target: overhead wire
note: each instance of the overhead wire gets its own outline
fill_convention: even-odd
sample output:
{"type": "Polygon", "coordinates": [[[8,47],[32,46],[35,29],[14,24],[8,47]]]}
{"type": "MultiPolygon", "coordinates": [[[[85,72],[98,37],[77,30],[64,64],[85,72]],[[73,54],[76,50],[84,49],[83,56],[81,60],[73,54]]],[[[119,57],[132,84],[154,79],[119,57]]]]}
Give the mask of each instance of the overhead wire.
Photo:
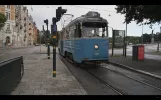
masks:
{"type": "Polygon", "coordinates": [[[71,6],[81,8],[88,9],[101,11],[112,12],[117,12],[115,11],[102,10],[93,8],[83,7],[73,5],[69,5],[71,6]]]}
{"type": "MultiPolygon", "coordinates": [[[[87,9],[95,10],[108,12],[117,12],[115,11],[103,10],[93,8],[83,7],[72,5],[67,5],[66,10],[68,7],[69,6],[73,6],[74,7],[87,9]]],[[[64,22],[63,20],[63,22],[62,21],[61,19],[61,26],[63,25],[64,26],[65,24],[66,21],[67,22],[70,18],[67,18],[65,21],[64,19],[63,17],[64,22]],[[63,23],[65,23],[64,24],[62,24],[63,23]]],[[[71,21],[72,21],[72,17],[71,16],[71,21]]],[[[108,15],[111,16],[111,14],[108,15]]]]}

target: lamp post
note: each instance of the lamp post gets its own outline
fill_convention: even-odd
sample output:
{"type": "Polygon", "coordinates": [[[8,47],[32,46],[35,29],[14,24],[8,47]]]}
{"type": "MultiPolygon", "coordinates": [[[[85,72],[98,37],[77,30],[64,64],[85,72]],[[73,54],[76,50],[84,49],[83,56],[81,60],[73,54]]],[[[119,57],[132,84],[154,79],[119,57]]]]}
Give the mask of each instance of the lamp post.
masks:
{"type": "MultiPolygon", "coordinates": [[[[158,43],[157,52],[159,52],[159,33],[157,37],[158,37],[158,43]]],[[[161,33],[161,26],[160,28],[160,35],[161,33]]]]}
{"type": "Polygon", "coordinates": [[[143,43],[143,23],[142,25],[142,45],[143,43]]]}
{"type": "MultiPolygon", "coordinates": [[[[124,38],[126,39],[124,40],[127,41],[127,5],[125,11],[126,9],[126,34],[124,38]]],[[[127,49],[126,45],[127,46],[126,42],[123,43],[125,43],[125,47],[124,51],[125,51],[124,55],[126,58],[126,47],[127,49]]]]}
{"type": "Polygon", "coordinates": [[[114,37],[113,28],[109,26],[108,27],[112,29],[112,55],[113,57],[113,53],[114,49],[113,50],[114,46],[114,37]]]}
{"type": "Polygon", "coordinates": [[[47,39],[47,44],[48,46],[47,51],[48,59],[50,59],[50,41],[49,36],[48,23],[48,19],[47,19],[45,20],[44,21],[45,25],[46,23],[47,29],[47,33],[46,31],[47,39]]]}

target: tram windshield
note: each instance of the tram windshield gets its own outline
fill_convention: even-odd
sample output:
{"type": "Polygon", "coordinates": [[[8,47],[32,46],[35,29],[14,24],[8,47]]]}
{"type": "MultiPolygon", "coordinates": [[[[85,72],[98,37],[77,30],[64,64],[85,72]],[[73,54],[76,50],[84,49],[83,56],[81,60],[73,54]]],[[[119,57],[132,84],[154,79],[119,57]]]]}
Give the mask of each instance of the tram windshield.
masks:
{"type": "Polygon", "coordinates": [[[82,33],[83,37],[107,37],[108,36],[107,29],[107,23],[93,22],[85,22],[84,24],[83,22],[82,29],[82,33]]]}

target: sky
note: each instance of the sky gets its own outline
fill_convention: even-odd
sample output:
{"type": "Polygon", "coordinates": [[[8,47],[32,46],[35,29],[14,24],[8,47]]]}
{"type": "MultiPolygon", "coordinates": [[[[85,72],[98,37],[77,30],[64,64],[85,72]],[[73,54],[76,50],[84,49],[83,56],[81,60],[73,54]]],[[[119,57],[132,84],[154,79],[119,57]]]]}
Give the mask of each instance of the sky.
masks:
{"type": "MultiPolygon", "coordinates": [[[[67,14],[71,14],[75,16],[73,18],[70,16],[65,15],[60,19],[62,20],[57,23],[58,31],[59,31],[62,29],[63,25],[63,21],[69,18],[69,20],[64,24],[67,25],[71,20],[72,19],[74,19],[81,16],[81,15],[85,15],[87,12],[91,11],[95,11],[101,14],[100,15],[100,16],[107,20],[109,24],[110,27],[114,27],[112,28],[114,29],[121,30],[126,30],[126,24],[123,23],[125,18],[124,15],[117,13],[116,12],[115,7],[116,9],[116,5],[24,5],[28,7],[29,13],[33,18],[33,19],[36,23],[37,26],[39,30],[42,30],[42,25],[44,25],[46,31],[46,26],[44,22],[45,19],[48,19],[49,21],[49,30],[51,29],[52,19],[52,17],[56,17],[56,9],[61,6],[63,9],[67,9],[66,15],[67,14]]],[[[143,28],[140,26],[133,21],[133,22],[127,25],[127,36],[141,36],[142,34],[142,29],[143,29],[143,33],[146,33],[151,34],[152,30],[152,29],[149,28],[149,25],[143,25],[143,28]]],[[[156,24],[153,26],[154,32],[154,33],[159,32],[160,32],[160,27],[161,25],[156,24]]],[[[111,38],[112,34],[112,29],[110,28],[109,29],[109,35],[111,38]]]]}

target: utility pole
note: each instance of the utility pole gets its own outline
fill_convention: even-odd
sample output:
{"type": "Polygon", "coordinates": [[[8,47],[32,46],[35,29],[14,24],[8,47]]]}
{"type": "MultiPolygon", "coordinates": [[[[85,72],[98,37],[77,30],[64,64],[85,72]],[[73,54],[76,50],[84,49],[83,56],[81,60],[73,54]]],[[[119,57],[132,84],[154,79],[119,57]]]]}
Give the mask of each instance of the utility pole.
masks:
{"type": "MultiPolygon", "coordinates": [[[[159,33],[158,36],[158,43],[157,52],[159,52],[159,33]]],[[[161,33],[161,26],[160,28],[160,35],[161,33]]]]}
{"type": "Polygon", "coordinates": [[[142,25],[142,45],[143,43],[143,23],[142,25]]]}
{"type": "Polygon", "coordinates": [[[44,20],[44,22],[47,26],[47,33],[46,31],[47,37],[47,46],[48,44],[47,51],[48,59],[50,59],[50,41],[49,36],[48,23],[48,19],[44,20]]]}
{"type": "Polygon", "coordinates": [[[127,43],[126,45],[127,37],[127,6],[126,9],[126,36],[124,37],[125,39],[125,58],[126,56],[126,47],[127,43]]]}
{"type": "Polygon", "coordinates": [[[114,46],[115,41],[114,43],[115,40],[115,34],[113,28],[112,29],[112,55],[113,57],[114,46]]]}

